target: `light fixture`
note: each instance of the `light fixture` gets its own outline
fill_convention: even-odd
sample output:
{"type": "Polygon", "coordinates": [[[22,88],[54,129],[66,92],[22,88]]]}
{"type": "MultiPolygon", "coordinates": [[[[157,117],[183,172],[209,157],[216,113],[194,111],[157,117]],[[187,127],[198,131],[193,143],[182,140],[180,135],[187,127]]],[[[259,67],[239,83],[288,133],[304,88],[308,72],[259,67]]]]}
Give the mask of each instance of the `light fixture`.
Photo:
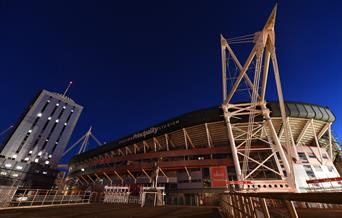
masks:
{"type": "Polygon", "coordinates": [[[9,168],[13,165],[9,163],[5,164],[6,169],[7,168],[9,168]]]}
{"type": "Polygon", "coordinates": [[[59,105],[59,103],[56,103],[57,108],[59,105]]]}
{"type": "Polygon", "coordinates": [[[47,161],[46,159],[45,164],[48,165],[49,163],[48,159],[47,161]]]}
{"type": "Polygon", "coordinates": [[[28,133],[31,133],[32,131],[32,129],[28,130],[28,133]]]}
{"type": "Polygon", "coordinates": [[[33,161],[36,163],[38,163],[39,159],[37,158],[33,161]]]}
{"type": "Polygon", "coordinates": [[[47,100],[48,104],[50,101],[51,100],[47,100]]]}
{"type": "Polygon", "coordinates": [[[41,156],[42,155],[42,151],[41,150],[38,154],[38,156],[41,156]]]}
{"type": "Polygon", "coordinates": [[[63,109],[66,109],[66,106],[63,106],[63,109]]]}
{"type": "Polygon", "coordinates": [[[17,159],[17,155],[15,154],[11,157],[15,159],[16,157],[17,159]]]}
{"type": "Polygon", "coordinates": [[[30,149],[29,154],[32,154],[34,152],[31,150],[30,149]]]}
{"type": "Polygon", "coordinates": [[[64,123],[64,126],[67,126],[67,123],[64,123]]]}
{"type": "Polygon", "coordinates": [[[41,172],[45,175],[48,173],[45,171],[41,172]]]}
{"type": "Polygon", "coordinates": [[[72,108],[71,112],[73,113],[74,111],[72,108]]]}
{"type": "Polygon", "coordinates": [[[24,167],[17,165],[19,166],[16,166],[17,171],[18,170],[22,170],[23,168],[24,167]]]}
{"type": "Polygon", "coordinates": [[[86,170],[83,168],[81,168],[81,171],[84,172],[86,170]]]}
{"type": "Polygon", "coordinates": [[[3,176],[7,175],[7,172],[2,171],[1,173],[0,171],[0,175],[5,175],[3,176]]]}
{"type": "Polygon", "coordinates": [[[48,117],[48,120],[51,120],[51,117],[48,117]]]}
{"type": "Polygon", "coordinates": [[[25,161],[29,161],[29,157],[27,157],[23,160],[25,161]]]}
{"type": "Polygon", "coordinates": [[[11,175],[14,177],[16,177],[20,176],[16,173],[11,175]]]}
{"type": "Polygon", "coordinates": [[[52,155],[50,154],[49,153],[48,158],[52,158],[52,155]]]}
{"type": "Polygon", "coordinates": [[[42,115],[42,113],[38,113],[37,116],[37,117],[41,117],[42,115]]]}
{"type": "Polygon", "coordinates": [[[58,123],[59,121],[59,119],[55,119],[57,120],[54,122],[58,123]]]}

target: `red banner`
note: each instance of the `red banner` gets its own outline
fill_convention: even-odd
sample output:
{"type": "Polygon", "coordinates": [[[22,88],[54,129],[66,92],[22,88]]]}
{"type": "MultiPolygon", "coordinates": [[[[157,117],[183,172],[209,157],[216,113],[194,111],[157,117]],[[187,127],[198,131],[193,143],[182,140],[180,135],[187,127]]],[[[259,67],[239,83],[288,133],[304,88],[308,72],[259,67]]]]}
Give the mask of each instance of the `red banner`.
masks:
{"type": "Polygon", "coordinates": [[[342,181],[342,177],[335,177],[333,178],[314,179],[305,181],[307,182],[307,184],[319,183],[332,182],[340,182],[342,181]]]}
{"type": "Polygon", "coordinates": [[[211,187],[224,187],[226,186],[227,176],[227,171],[226,166],[218,166],[216,167],[210,167],[211,185],[211,187]]]}

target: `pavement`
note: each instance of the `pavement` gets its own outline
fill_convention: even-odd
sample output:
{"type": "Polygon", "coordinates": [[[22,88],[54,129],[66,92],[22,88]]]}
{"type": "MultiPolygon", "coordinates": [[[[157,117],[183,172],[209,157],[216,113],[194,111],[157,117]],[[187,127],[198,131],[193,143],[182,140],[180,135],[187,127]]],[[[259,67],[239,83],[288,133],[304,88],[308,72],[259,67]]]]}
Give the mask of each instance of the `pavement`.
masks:
{"type": "Polygon", "coordinates": [[[156,218],[160,217],[167,218],[190,218],[194,217],[199,218],[221,218],[218,208],[212,207],[202,207],[180,206],[171,206],[149,207],[142,207],[135,205],[100,204],[86,204],[82,205],[55,206],[51,207],[27,208],[0,210],[0,218],[72,218],[116,218],[156,218]]]}

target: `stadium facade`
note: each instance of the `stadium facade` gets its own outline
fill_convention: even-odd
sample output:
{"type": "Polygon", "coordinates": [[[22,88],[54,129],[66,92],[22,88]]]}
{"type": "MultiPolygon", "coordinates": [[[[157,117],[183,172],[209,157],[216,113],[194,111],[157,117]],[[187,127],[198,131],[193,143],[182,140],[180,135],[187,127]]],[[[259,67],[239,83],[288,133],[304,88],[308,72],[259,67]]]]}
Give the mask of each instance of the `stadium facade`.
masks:
{"type": "MultiPolygon", "coordinates": [[[[225,188],[230,181],[237,181],[237,177],[229,141],[226,122],[221,107],[215,107],[185,114],[158,124],[128,136],[76,156],[69,162],[70,170],[69,177],[74,179],[78,188],[86,188],[93,185],[102,186],[115,184],[120,185],[142,184],[150,187],[157,168],[159,167],[158,184],[165,187],[167,193],[175,193],[178,197],[183,195],[178,193],[193,194],[199,192],[214,193],[225,188]]],[[[298,145],[297,151],[300,158],[292,163],[296,180],[296,187],[301,191],[305,191],[308,187],[306,180],[317,178],[335,177],[339,176],[326,149],[316,147],[314,132],[318,133],[318,141],[326,139],[326,127],[336,119],[328,108],[310,104],[286,102],[287,115],[294,139],[298,145]],[[313,122],[313,128],[309,127],[313,122]]],[[[245,183],[245,187],[259,191],[291,191],[288,183],[275,173],[271,173],[261,167],[255,176],[245,183]]],[[[256,145],[249,156],[257,160],[263,160],[273,151],[265,140],[266,135],[260,130],[259,135],[260,139],[252,141],[256,145]]],[[[282,128],[282,121],[278,104],[270,101],[267,106],[272,111],[271,119],[281,140],[285,140],[282,128]]],[[[233,132],[237,142],[242,142],[239,137],[247,127],[248,117],[242,120],[236,118],[231,121],[236,129],[242,129],[233,132]]],[[[279,168],[285,173],[279,158],[274,156],[273,160],[265,162],[266,167],[273,169],[279,168]]],[[[258,122],[262,122],[261,118],[258,122]]]]}

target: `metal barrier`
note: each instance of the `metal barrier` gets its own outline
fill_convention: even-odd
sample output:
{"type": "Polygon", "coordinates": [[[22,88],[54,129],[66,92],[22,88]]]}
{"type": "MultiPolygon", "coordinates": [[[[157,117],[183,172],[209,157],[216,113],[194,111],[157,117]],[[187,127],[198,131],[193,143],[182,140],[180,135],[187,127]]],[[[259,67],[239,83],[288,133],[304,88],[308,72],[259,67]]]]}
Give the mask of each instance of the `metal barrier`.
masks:
{"type": "Polygon", "coordinates": [[[226,217],[251,217],[256,218],[263,217],[267,218],[272,217],[284,217],[299,218],[298,213],[306,214],[305,217],[310,217],[310,213],[322,213],[322,215],[331,210],[339,211],[342,216],[342,196],[338,193],[328,192],[330,193],[253,193],[230,192],[222,194],[221,205],[222,210],[226,217]]]}
{"type": "Polygon", "coordinates": [[[163,205],[165,204],[164,199],[165,187],[159,187],[155,188],[151,187],[145,187],[141,186],[140,188],[139,195],[135,196],[133,195],[129,186],[123,186],[117,185],[119,186],[105,186],[104,191],[104,192],[100,194],[101,198],[100,202],[106,203],[123,204],[141,204],[139,205],[143,206],[146,204],[155,206],[158,205],[163,205]]]}
{"type": "Polygon", "coordinates": [[[35,189],[17,189],[12,198],[8,198],[7,204],[2,205],[2,210],[3,208],[22,207],[36,207],[54,205],[80,204],[85,204],[89,203],[96,193],[94,192],[83,191],[77,192],[71,192],[67,191],[63,192],[58,192],[57,190],[35,189]]]}
{"type": "Polygon", "coordinates": [[[103,203],[125,203],[125,204],[129,203],[129,197],[130,195],[129,186],[106,186],[104,192],[104,196],[103,203]]]}

